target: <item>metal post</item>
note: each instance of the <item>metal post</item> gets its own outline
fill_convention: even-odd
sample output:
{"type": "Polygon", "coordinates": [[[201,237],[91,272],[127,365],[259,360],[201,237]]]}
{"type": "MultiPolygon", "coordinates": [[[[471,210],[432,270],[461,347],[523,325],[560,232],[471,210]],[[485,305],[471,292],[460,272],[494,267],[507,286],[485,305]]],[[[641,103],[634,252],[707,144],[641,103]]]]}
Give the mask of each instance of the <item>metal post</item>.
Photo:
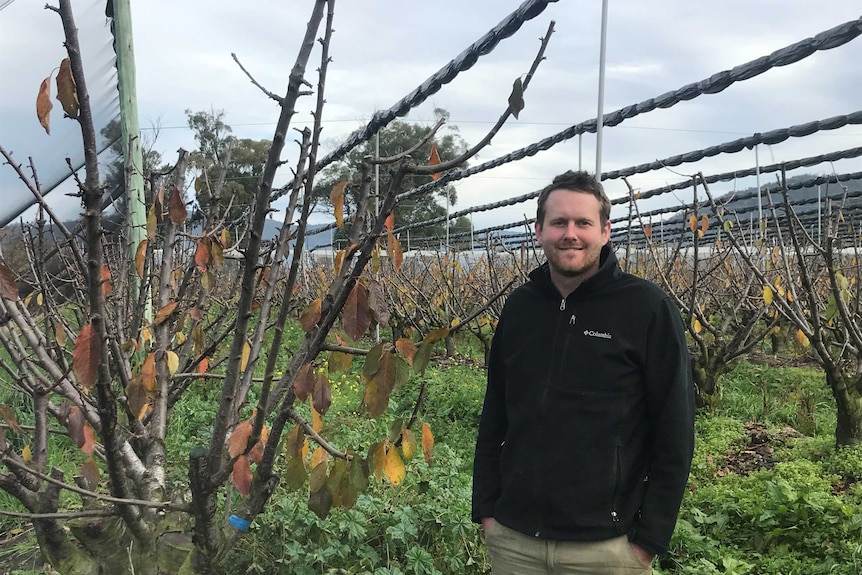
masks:
{"type": "Polygon", "coordinates": [[[764,235],[764,232],[761,191],[760,174],[759,151],[759,145],[755,145],[756,178],[756,182],[758,193],[758,215],[759,231],[761,239],[764,235]]]}
{"type": "MultiPolygon", "coordinates": [[[[133,263],[138,245],[146,238],[146,208],[144,196],[143,165],[136,92],[136,74],[131,16],[130,0],[113,0],[115,44],[117,57],[118,86],[120,97],[120,117],[122,132],[123,155],[125,160],[126,172],[127,207],[129,232],[129,261],[133,263]]],[[[140,279],[134,271],[134,265],[129,265],[129,275],[132,301],[137,301],[140,287],[140,279]]],[[[152,318],[152,302],[147,297],[143,316],[148,319],[152,318]]]]}
{"type": "Polygon", "coordinates": [[[583,134],[579,132],[578,137],[578,170],[581,171],[582,169],[582,138],[583,134]]]}
{"type": "Polygon", "coordinates": [[[602,16],[601,33],[600,52],[599,75],[598,98],[596,157],[596,167],[595,176],[597,181],[601,182],[601,176],[603,132],[603,111],[606,57],[607,27],[608,0],[603,0],[602,5],[602,16]]]}
{"type": "MultiPolygon", "coordinates": [[[[375,162],[375,218],[379,217],[379,162],[375,162]]],[[[380,159],[380,134],[378,131],[375,136],[375,159],[380,159]]],[[[375,323],[375,341],[379,343],[380,341],[380,328],[379,323],[375,323]]],[[[376,279],[379,279],[379,273],[376,274],[376,279]]]]}
{"type": "Polygon", "coordinates": [[[817,239],[818,245],[821,245],[821,238],[822,228],[821,230],[822,212],[821,187],[819,184],[817,187],[818,200],[817,205],[817,239]]]}
{"type": "Polygon", "coordinates": [[[446,240],[445,243],[445,248],[448,253],[450,247],[449,242],[450,244],[449,231],[449,226],[450,204],[449,194],[447,191],[446,196],[446,212],[445,235],[446,240]]]}

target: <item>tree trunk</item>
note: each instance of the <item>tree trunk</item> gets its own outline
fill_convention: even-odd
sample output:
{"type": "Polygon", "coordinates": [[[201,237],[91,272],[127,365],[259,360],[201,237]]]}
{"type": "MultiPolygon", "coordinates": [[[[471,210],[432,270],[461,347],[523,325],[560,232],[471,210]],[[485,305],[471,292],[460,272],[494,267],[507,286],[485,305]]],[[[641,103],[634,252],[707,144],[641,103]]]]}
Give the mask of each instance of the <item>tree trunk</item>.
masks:
{"type": "Polygon", "coordinates": [[[852,377],[843,377],[834,370],[826,370],[826,378],[836,400],[837,416],[835,438],[837,446],[850,446],[862,444],[862,395],[859,384],[860,376],[852,377]]]}

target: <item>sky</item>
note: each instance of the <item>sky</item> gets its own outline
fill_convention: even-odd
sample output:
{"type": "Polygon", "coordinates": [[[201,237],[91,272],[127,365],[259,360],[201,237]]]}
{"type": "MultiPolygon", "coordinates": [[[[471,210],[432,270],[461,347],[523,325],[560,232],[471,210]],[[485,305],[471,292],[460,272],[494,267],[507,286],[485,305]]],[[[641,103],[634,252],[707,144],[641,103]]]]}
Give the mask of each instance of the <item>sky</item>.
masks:
{"type": "MultiPolygon", "coordinates": [[[[261,85],[282,96],[313,4],[308,0],[183,1],[131,0],[136,60],[140,120],[144,139],[170,161],[178,148],[195,149],[184,111],[221,110],[238,138],[272,139],[278,107],[250,82],[230,56],[233,52],[261,85]]],[[[651,98],[749,61],[862,15],[859,0],[724,0],[716,3],[686,0],[608,0],[605,113],[651,98]]],[[[470,165],[504,155],[597,115],[601,5],[598,0],[559,0],[407,116],[406,120],[432,124],[434,108],[444,108],[466,142],[477,143],[505,109],[513,81],[528,70],[551,19],[556,25],[545,58],[525,95],[525,107],[518,120],[512,119],[470,165]]],[[[518,7],[518,0],[436,0],[342,0],[337,2],[322,134],[325,154],[379,110],[390,107],[518,7]]],[[[640,116],[603,132],[602,171],[615,170],[755,134],[860,110],[862,37],[843,46],[810,56],[798,64],[772,70],[722,91],[640,116]]],[[[67,155],[76,142],[73,130],[61,146],[62,127],[47,137],[35,118],[34,103],[40,80],[63,58],[59,19],[35,0],[15,0],[0,11],[0,146],[13,140],[16,160],[59,145],[67,155]]],[[[596,136],[588,134],[531,157],[457,182],[458,210],[536,191],[566,169],[595,169],[596,136]]],[[[849,127],[758,149],[760,164],[796,159],[862,145],[862,125],[849,127]]],[[[700,171],[708,174],[755,166],[755,151],[748,150],[629,178],[636,189],[650,190],[700,171]]],[[[91,91],[111,82],[111,50],[103,17],[97,17],[92,30],[87,29],[93,63],[91,91]]],[[[535,215],[535,201],[473,215],[474,228],[517,221],[535,215]]],[[[805,170],[818,174],[862,170],[859,160],[846,160],[805,170]]],[[[292,127],[310,126],[313,96],[301,99],[292,127]]],[[[0,191],[25,192],[8,166],[0,166],[0,191]]],[[[76,199],[63,195],[67,184],[50,196],[64,213],[77,213],[76,199]]],[[[282,158],[288,161],[275,183],[285,183],[299,147],[289,141],[282,158]]],[[[74,0],[79,10],[104,10],[103,0],[74,0]]],[[[611,198],[627,193],[622,181],[607,181],[606,188],[611,198]]],[[[306,77],[315,86],[320,52],[314,52],[306,77]]],[[[755,185],[752,177],[717,189],[755,185]]],[[[654,201],[677,203],[690,200],[687,194],[654,201]]],[[[52,119],[58,127],[65,121],[57,114],[52,119]]]]}

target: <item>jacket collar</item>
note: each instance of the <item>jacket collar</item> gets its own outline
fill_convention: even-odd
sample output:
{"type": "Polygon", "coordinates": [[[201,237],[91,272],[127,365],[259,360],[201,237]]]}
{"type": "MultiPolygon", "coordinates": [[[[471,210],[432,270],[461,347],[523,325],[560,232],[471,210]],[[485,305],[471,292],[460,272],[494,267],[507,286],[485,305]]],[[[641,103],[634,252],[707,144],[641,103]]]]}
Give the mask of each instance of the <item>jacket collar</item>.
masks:
{"type": "MultiPolygon", "coordinates": [[[[604,245],[600,253],[600,266],[596,274],[584,280],[571,295],[586,293],[599,290],[620,277],[623,273],[619,267],[617,259],[614,252],[609,245],[604,245]]],[[[541,291],[554,299],[559,299],[560,295],[556,287],[551,280],[549,268],[549,264],[546,262],[528,274],[529,280],[537,286],[541,291]]]]}

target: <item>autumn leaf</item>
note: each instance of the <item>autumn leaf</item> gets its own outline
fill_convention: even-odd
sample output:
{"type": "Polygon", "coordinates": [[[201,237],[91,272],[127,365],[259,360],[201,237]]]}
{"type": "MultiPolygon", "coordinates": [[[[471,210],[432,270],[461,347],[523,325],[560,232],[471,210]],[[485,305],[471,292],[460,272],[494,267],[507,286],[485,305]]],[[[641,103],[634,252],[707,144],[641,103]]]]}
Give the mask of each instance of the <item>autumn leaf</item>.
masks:
{"type": "Polygon", "coordinates": [[[336,255],[334,259],[334,274],[338,276],[341,272],[343,265],[346,253],[347,250],[340,250],[336,255]]]}
{"type": "Polygon", "coordinates": [[[371,466],[373,474],[379,482],[382,478],[386,460],[386,441],[382,441],[372,445],[369,449],[369,458],[371,461],[371,466]]]}
{"type": "Polygon", "coordinates": [[[409,460],[412,459],[416,452],[417,446],[415,435],[408,427],[402,431],[401,438],[401,448],[405,459],[409,460]]]}
{"type": "Polygon", "coordinates": [[[19,292],[14,273],[11,269],[4,264],[0,262],[0,297],[6,300],[15,301],[19,301],[19,292]]]}
{"type": "Polygon", "coordinates": [[[144,274],[144,267],[148,243],[148,240],[144,239],[137,245],[134,261],[136,272],[139,278],[143,278],[144,274]]]}
{"type": "Polygon", "coordinates": [[[147,354],[141,367],[140,380],[144,388],[149,394],[154,395],[157,390],[157,385],[155,361],[155,353],[151,353],[147,354]]]}
{"type": "MultiPolygon", "coordinates": [[[[440,165],[441,161],[436,145],[432,144],[428,162],[428,165],[431,166],[440,165]]],[[[431,177],[433,181],[437,181],[441,175],[440,173],[432,173],[431,177]]]]}
{"type": "Polygon", "coordinates": [[[176,226],[180,226],[187,218],[187,211],[180,191],[175,185],[168,200],[168,215],[172,223],[176,226]]]}
{"type": "Polygon", "coordinates": [[[285,453],[289,456],[293,456],[297,457],[300,456],[305,438],[302,428],[296,424],[286,436],[285,443],[285,453]]]}
{"type": "Polygon", "coordinates": [[[307,333],[311,331],[319,322],[321,317],[321,310],[322,298],[317,298],[306,306],[300,317],[300,324],[303,330],[307,333]]]}
{"type": "Polygon", "coordinates": [[[86,439],[84,428],[87,425],[82,410],[77,406],[72,406],[68,411],[63,421],[69,435],[77,447],[81,447],[85,445],[86,439]]]}
{"type": "Polygon", "coordinates": [[[652,228],[650,224],[646,224],[645,226],[644,224],[644,233],[645,237],[649,239],[651,236],[652,232],[652,228]]]}
{"type": "Polygon", "coordinates": [[[5,406],[0,406],[0,416],[5,422],[9,429],[15,433],[20,433],[21,429],[18,421],[14,411],[11,407],[5,406]]]}
{"type": "Polygon", "coordinates": [[[205,346],[205,335],[202,328],[200,326],[196,326],[192,328],[191,335],[193,346],[193,352],[198,353],[202,352],[205,346]]]}
{"type": "Polygon", "coordinates": [[[705,214],[704,213],[701,217],[701,224],[700,228],[702,233],[704,234],[708,231],[709,227],[709,217],[705,214]]]}
{"type": "Polygon", "coordinates": [[[401,268],[403,261],[403,249],[401,244],[397,238],[390,232],[387,232],[387,251],[389,259],[392,263],[396,272],[401,268]]]}
{"type": "Polygon", "coordinates": [[[32,454],[30,446],[28,444],[23,447],[21,456],[24,462],[28,464],[32,462],[32,454]]]}
{"type": "Polygon", "coordinates": [[[433,345],[426,342],[423,342],[418,345],[416,355],[415,353],[412,365],[414,372],[420,375],[424,374],[424,372],[430,360],[433,349],[433,345]]]}
{"type": "Polygon", "coordinates": [[[311,469],[315,470],[321,463],[325,465],[328,462],[329,456],[325,449],[321,447],[317,447],[312,454],[311,463],[311,469]]]}
{"type": "Polygon", "coordinates": [[[347,371],[351,367],[353,360],[353,355],[348,353],[333,351],[330,354],[327,362],[328,366],[328,373],[333,374],[347,371]]]}
{"type": "Polygon", "coordinates": [[[90,489],[94,490],[98,485],[100,477],[100,473],[96,462],[92,456],[87,458],[81,467],[81,474],[86,480],[90,489]]]}
{"type": "Polygon", "coordinates": [[[399,362],[408,369],[406,362],[390,352],[384,352],[380,359],[378,368],[369,379],[366,384],[363,401],[370,415],[375,418],[384,413],[388,406],[391,393],[397,387],[406,379],[406,375],[399,366],[399,362]]]}
{"type": "Polygon", "coordinates": [[[421,436],[421,444],[423,448],[423,452],[426,463],[430,465],[434,446],[434,436],[429,426],[423,422],[421,436]]]}
{"type": "Polygon", "coordinates": [[[322,415],[315,409],[313,405],[311,406],[312,420],[312,428],[315,432],[320,433],[323,427],[323,422],[322,415]]]}
{"type": "Polygon", "coordinates": [[[772,304],[774,296],[772,290],[770,286],[766,285],[763,289],[763,301],[767,306],[772,304]]]}
{"type": "Polygon", "coordinates": [[[392,485],[396,487],[402,482],[406,475],[406,470],[403,461],[394,446],[391,446],[387,452],[383,471],[385,475],[392,485]]]}
{"type": "Polygon", "coordinates": [[[170,375],[174,375],[178,371],[179,365],[179,358],[177,354],[173,351],[166,351],[166,359],[168,370],[170,375]]]}
{"type": "Polygon", "coordinates": [[[395,342],[395,346],[398,351],[412,367],[413,361],[417,351],[417,345],[407,338],[400,338],[395,342]]]}
{"type": "Polygon", "coordinates": [[[372,315],[372,320],[381,326],[385,326],[389,324],[390,318],[390,313],[385,293],[382,284],[375,280],[370,280],[368,287],[368,299],[369,305],[372,315]]]}
{"type": "Polygon", "coordinates": [[[154,205],[149,208],[147,213],[146,226],[146,239],[151,240],[155,240],[156,231],[157,227],[157,217],[154,205]]]}
{"type": "Polygon", "coordinates": [[[231,458],[236,457],[244,453],[250,436],[253,429],[253,425],[251,420],[246,420],[237,425],[230,436],[229,443],[229,449],[228,453],[231,458]]]}
{"type": "Polygon", "coordinates": [[[809,347],[810,343],[809,339],[805,333],[801,329],[796,331],[796,339],[800,346],[804,348],[809,347]]]}
{"type": "Polygon", "coordinates": [[[98,369],[101,359],[101,343],[99,335],[95,328],[91,324],[87,324],[81,330],[76,339],[73,350],[73,368],[82,386],[89,388],[97,382],[98,378],[98,369]]]}
{"type": "Polygon", "coordinates": [[[217,241],[211,241],[210,246],[210,250],[211,260],[216,270],[221,270],[224,264],[224,253],[222,245],[217,241]]]}
{"type": "Polygon", "coordinates": [[[169,303],[159,310],[156,314],[154,321],[154,325],[160,325],[170,318],[170,317],[175,311],[178,305],[178,301],[174,301],[169,303]]]}
{"type": "Polygon", "coordinates": [[[57,94],[56,98],[60,102],[65,114],[74,119],[78,117],[79,107],[79,103],[76,90],[76,84],[72,72],[69,57],[62,60],[56,80],[57,94]]]}
{"type": "Polygon", "coordinates": [[[102,295],[106,298],[110,296],[112,289],[111,275],[110,270],[108,266],[103,264],[101,267],[102,295]]]}
{"type": "Polygon", "coordinates": [[[210,249],[210,240],[207,238],[201,238],[197,243],[194,258],[195,264],[198,270],[202,273],[207,272],[208,266],[211,258],[210,249]]]}
{"type": "Polygon", "coordinates": [[[209,362],[208,358],[204,357],[195,365],[194,372],[202,374],[207,372],[209,368],[209,362]]]}
{"type": "Polygon", "coordinates": [[[309,395],[313,392],[314,386],[314,377],[312,365],[311,363],[306,363],[299,370],[294,381],[294,394],[299,401],[305,401],[309,395]]]}
{"type": "Polygon", "coordinates": [[[332,403],[332,398],[330,382],[324,373],[318,373],[315,377],[314,382],[314,386],[312,394],[312,403],[313,407],[321,416],[325,415],[332,403]]]}
{"type": "Polygon", "coordinates": [[[146,413],[150,400],[148,393],[143,385],[137,377],[127,386],[125,390],[128,407],[130,412],[138,419],[142,419],[146,413]]]}
{"type": "Polygon", "coordinates": [[[251,352],[251,348],[249,343],[247,339],[243,343],[242,351],[241,352],[240,371],[245,371],[249,361],[251,352]]]}
{"type": "Polygon", "coordinates": [[[692,328],[695,333],[698,334],[702,331],[702,326],[700,321],[696,318],[695,317],[692,321],[692,328]]]}
{"type": "Polygon", "coordinates": [[[84,452],[92,456],[96,445],[94,430],[88,423],[83,423],[83,443],[79,446],[82,450],[84,452]]]}
{"type": "Polygon", "coordinates": [[[245,456],[240,456],[233,465],[232,480],[238,491],[244,496],[248,496],[253,477],[249,459],[245,456]]]}
{"type": "Polygon", "coordinates": [[[337,227],[342,230],[344,223],[343,218],[344,194],[348,181],[341,181],[332,188],[330,195],[330,201],[333,207],[337,227]]]}
{"type": "Polygon", "coordinates": [[[431,331],[423,338],[423,342],[431,344],[435,343],[444,339],[449,335],[449,327],[443,327],[431,331]]]}
{"type": "Polygon", "coordinates": [[[384,221],[384,225],[385,229],[389,232],[392,232],[394,228],[394,213],[390,211],[390,214],[386,217],[384,221]]]}
{"type": "Polygon", "coordinates": [[[346,334],[355,341],[361,338],[371,325],[371,315],[368,302],[368,296],[365,288],[361,283],[357,281],[350,293],[342,310],[342,323],[346,334]]]}
{"type": "Polygon", "coordinates": [[[50,134],[50,113],[53,107],[53,105],[50,99],[50,75],[41,82],[36,102],[36,110],[39,121],[49,136],[50,134]]]}

